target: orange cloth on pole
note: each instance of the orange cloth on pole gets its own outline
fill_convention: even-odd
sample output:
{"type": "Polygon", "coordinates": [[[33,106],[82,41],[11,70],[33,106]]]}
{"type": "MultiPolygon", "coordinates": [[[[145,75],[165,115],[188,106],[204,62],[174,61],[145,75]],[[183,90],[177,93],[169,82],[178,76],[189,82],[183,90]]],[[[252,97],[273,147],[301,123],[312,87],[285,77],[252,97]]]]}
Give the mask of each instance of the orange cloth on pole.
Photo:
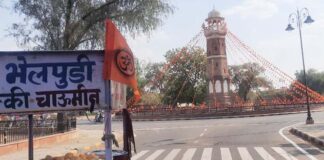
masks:
{"type": "Polygon", "coordinates": [[[116,27],[111,20],[106,20],[106,33],[105,38],[106,42],[104,60],[103,76],[104,80],[113,80],[118,82],[123,83],[131,87],[134,91],[135,101],[138,101],[140,98],[140,94],[137,87],[137,81],[135,71],[135,67],[134,58],[132,52],[127,43],[125,39],[116,27]]]}

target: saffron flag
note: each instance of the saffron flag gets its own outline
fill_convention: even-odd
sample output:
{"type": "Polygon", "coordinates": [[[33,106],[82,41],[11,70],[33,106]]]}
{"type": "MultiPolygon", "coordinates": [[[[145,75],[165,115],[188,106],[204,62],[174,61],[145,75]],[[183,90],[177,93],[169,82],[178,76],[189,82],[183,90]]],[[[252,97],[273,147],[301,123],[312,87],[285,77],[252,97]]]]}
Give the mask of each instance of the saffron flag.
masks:
{"type": "Polygon", "coordinates": [[[129,86],[133,89],[135,101],[138,101],[140,98],[140,93],[137,86],[137,81],[135,71],[135,67],[134,58],[133,54],[128,45],[125,39],[121,34],[114,24],[111,20],[106,20],[106,30],[105,41],[106,39],[105,50],[104,61],[103,76],[104,80],[113,80],[125,84],[129,86]]]}

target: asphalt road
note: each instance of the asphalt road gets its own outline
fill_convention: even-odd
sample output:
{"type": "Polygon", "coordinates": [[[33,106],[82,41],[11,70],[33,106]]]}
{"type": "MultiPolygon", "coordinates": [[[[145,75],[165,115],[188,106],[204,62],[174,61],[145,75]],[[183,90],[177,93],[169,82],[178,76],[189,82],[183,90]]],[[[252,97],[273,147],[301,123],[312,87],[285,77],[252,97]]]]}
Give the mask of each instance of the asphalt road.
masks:
{"type": "MultiPolygon", "coordinates": [[[[135,130],[137,153],[133,156],[132,160],[195,160],[212,160],[216,159],[223,160],[249,160],[253,159],[256,160],[287,160],[285,159],[293,160],[297,159],[300,160],[308,159],[319,160],[324,160],[324,152],[318,149],[304,141],[288,133],[285,127],[299,123],[305,123],[306,113],[299,114],[259,117],[223,119],[195,120],[167,121],[137,122],[132,122],[135,130]],[[290,143],[289,141],[299,146],[297,147],[290,143]]],[[[324,112],[317,112],[312,114],[315,121],[324,121],[324,112]]],[[[121,130],[122,126],[122,122],[113,122],[113,130],[121,130]]],[[[92,125],[93,129],[97,127],[102,127],[102,125],[92,125]]]]}

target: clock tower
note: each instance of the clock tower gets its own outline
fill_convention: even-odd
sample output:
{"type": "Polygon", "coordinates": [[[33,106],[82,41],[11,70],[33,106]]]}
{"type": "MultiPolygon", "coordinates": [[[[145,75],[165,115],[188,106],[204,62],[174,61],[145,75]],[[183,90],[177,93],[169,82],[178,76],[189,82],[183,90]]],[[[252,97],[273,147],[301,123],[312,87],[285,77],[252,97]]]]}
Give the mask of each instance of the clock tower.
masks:
{"type": "Polygon", "coordinates": [[[231,104],[231,100],[229,90],[230,92],[230,76],[228,70],[227,58],[226,51],[225,37],[227,33],[227,29],[226,24],[223,17],[221,17],[220,13],[214,9],[208,14],[208,17],[202,27],[204,31],[204,34],[206,38],[207,46],[207,71],[206,71],[208,83],[208,97],[207,97],[209,105],[213,106],[217,106],[224,107],[231,104]]]}

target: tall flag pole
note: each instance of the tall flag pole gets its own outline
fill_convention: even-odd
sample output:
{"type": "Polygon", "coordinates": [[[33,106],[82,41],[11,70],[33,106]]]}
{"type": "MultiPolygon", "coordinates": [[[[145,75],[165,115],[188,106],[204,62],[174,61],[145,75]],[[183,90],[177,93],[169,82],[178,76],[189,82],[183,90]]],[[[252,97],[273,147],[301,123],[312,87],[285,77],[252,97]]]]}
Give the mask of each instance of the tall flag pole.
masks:
{"type": "MultiPolygon", "coordinates": [[[[104,80],[107,80],[106,90],[109,90],[106,94],[108,107],[105,111],[105,118],[106,116],[105,123],[105,140],[106,160],[112,160],[112,139],[113,137],[111,129],[111,114],[112,108],[118,106],[112,106],[111,89],[111,80],[119,82],[125,84],[129,86],[133,89],[135,100],[135,102],[140,100],[140,93],[137,86],[137,82],[135,70],[134,56],[125,39],[121,34],[112,21],[108,19],[106,20],[105,49],[104,61],[103,72],[103,76],[104,80]]],[[[126,108],[126,106],[123,107],[126,108]]]]}

